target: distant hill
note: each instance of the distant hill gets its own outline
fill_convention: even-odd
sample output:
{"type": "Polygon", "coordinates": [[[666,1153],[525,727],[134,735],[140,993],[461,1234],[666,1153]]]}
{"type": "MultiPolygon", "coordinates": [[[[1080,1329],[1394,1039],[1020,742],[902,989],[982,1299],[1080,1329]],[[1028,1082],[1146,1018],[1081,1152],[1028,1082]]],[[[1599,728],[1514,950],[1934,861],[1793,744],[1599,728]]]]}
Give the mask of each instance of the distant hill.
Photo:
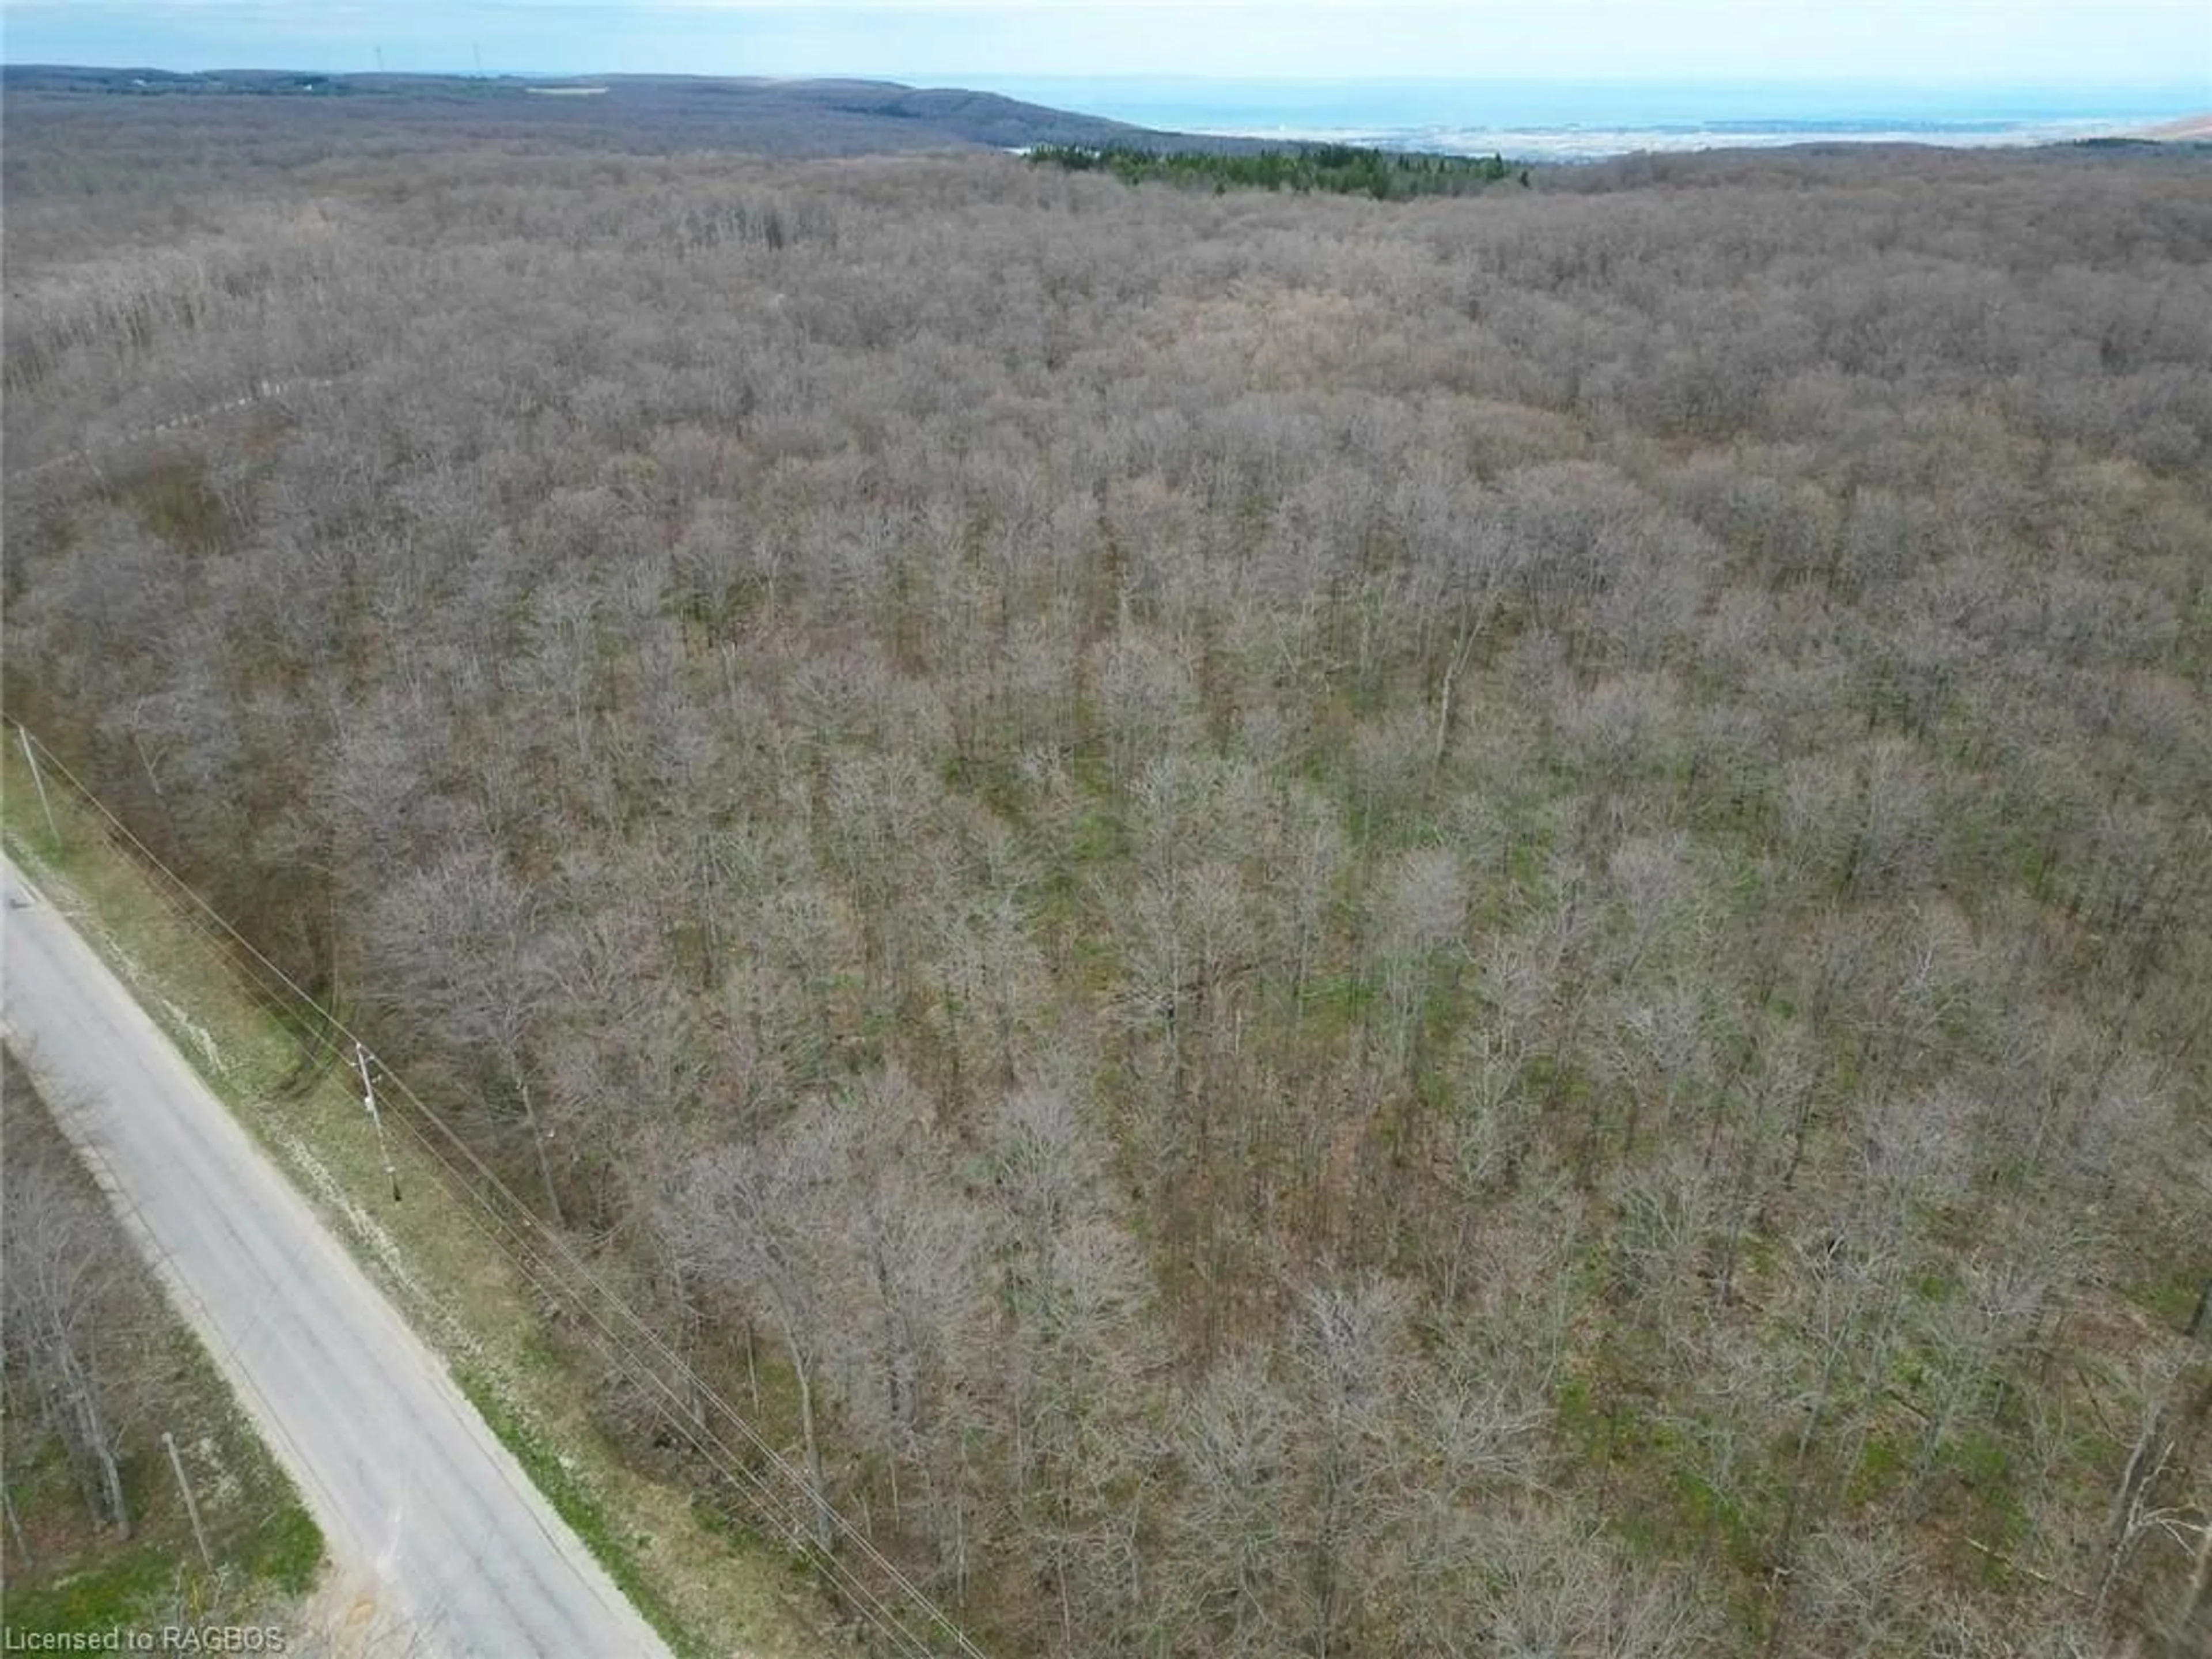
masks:
{"type": "Polygon", "coordinates": [[[2139,136],[2163,141],[2201,142],[2212,141],[2212,112],[2204,112],[2161,124],[2147,129],[2139,136]]]}
{"type": "Polygon", "coordinates": [[[377,74],[336,75],[264,70],[223,70],[187,74],[155,70],[45,65],[0,65],[0,84],[12,99],[46,94],[95,97],[413,103],[419,112],[565,130],[619,128],[634,138],[644,129],[672,149],[731,148],[789,155],[842,155],[953,148],[1020,149],[1041,143],[1242,151],[1267,148],[1259,141],[1170,133],[965,89],[916,88],[892,82],[643,76],[544,77],[377,74]],[[591,90],[594,96],[539,96],[591,90]]]}

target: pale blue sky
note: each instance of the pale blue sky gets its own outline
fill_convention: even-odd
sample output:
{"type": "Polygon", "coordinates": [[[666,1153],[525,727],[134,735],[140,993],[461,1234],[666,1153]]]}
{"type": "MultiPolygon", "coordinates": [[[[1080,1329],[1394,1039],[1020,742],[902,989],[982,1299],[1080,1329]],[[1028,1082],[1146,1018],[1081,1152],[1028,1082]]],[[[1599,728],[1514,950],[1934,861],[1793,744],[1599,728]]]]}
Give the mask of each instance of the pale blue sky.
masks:
{"type": "Polygon", "coordinates": [[[1225,0],[1045,1],[822,0],[802,5],[734,0],[23,0],[5,9],[3,54],[9,62],[72,62],[185,69],[254,66],[361,71],[383,63],[398,71],[488,70],[541,72],[648,71],[764,75],[860,74],[932,82],[1064,75],[1279,78],[1753,83],[1902,87],[2154,89],[2212,100],[2212,0],[1225,0]]]}

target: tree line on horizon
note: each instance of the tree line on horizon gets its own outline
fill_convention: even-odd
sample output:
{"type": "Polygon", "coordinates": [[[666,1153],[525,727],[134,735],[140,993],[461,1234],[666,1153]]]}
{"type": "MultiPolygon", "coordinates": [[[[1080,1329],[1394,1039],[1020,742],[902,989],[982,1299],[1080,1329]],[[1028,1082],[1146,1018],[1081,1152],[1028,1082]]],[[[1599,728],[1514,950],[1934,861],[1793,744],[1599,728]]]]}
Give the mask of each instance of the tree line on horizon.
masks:
{"type": "MultiPolygon", "coordinates": [[[[10,122],[6,703],[287,970],[335,1002],[615,1278],[659,1330],[995,1652],[1047,1656],[2069,1655],[2132,1641],[2161,1659],[2201,1651],[2212,1491],[2212,1349],[2192,1313],[2212,1273],[2212,190],[2170,158],[1927,154],[1627,162],[1468,200],[1123,189],[1112,173],[985,156],[820,161],[645,154],[619,129],[579,149],[260,126],[164,146],[131,105],[99,124],[10,122]],[[142,436],[260,382],[299,389],[142,436]]],[[[609,1387],[600,1422],[657,1479],[694,1480],[645,1399],[609,1387]]]]}
{"type": "Polygon", "coordinates": [[[1079,172],[1103,171],[1132,185],[1155,179],[1186,187],[1208,184],[1218,191],[1233,188],[1362,195],[1382,200],[1470,194],[1514,177],[1525,188],[1531,183],[1528,169],[1512,167],[1499,155],[1473,157],[1389,150],[1341,143],[1319,143],[1247,152],[1170,149],[1125,144],[1037,144],[1026,151],[1031,164],[1079,172]]]}

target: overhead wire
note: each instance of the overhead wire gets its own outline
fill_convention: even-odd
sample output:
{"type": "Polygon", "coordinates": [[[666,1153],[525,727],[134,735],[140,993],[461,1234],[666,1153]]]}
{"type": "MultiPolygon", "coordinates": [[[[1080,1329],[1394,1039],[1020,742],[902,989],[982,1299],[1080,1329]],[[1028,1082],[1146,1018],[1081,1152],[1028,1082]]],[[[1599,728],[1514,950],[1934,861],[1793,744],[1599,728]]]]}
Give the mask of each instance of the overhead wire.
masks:
{"type": "MultiPolygon", "coordinates": [[[[663,1425],[750,1504],[782,1544],[803,1556],[857,1619],[903,1654],[984,1659],[981,1651],[944,1609],[875,1543],[582,1260],[569,1240],[537,1215],[450,1123],[331,1011],[258,948],[164,861],[39,738],[11,717],[7,720],[137,860],[157,873],[173,894],[171,907],[217,943],[266,1004],[313,1015],[325,1042],[357,1044],[386,1087],[411,1109],[393,1115],[453,1185],[474,1201],[469,1221],[532,1290],[583,1317],[600,1354],[663,1407],[663,1425]],[[902,1613],[857,1571],[847,1553],[872,1571],[908,1610],[902,1613]],[[703,1419],[710,1413],[726,1425],[753,1463],[703,1419]],[[916,1620],[936,1638],[936,1645],[913,1627],[916,1620]]],[[[317,1058],[300,1033],[307,1059],[317,1058]]]]}

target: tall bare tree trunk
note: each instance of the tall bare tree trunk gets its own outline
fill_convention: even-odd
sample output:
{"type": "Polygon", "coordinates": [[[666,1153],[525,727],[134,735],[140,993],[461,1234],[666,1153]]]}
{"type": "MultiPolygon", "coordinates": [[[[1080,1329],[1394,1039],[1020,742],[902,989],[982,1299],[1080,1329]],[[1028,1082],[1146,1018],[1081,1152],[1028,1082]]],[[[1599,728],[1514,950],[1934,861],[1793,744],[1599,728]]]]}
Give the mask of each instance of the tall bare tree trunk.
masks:
{"type": "Polygon", "coordinates": [[[810,1366],[796,1340],[787,1328],[787,1343],[799,1389],[803,1444],[816,1546],[825,1553],[832,1550],[835,1542],[814,1413],[810,1366]]]}
{"type": "Polygon", "coordinates": [[[514,1076],[519,1092],[526,1132],[530,1138],[552,1222],[556,1226],[565,1226],[565,1216],[559,1197],[545,1136],[538,1120],[528,1082],[516,1067],[514,1076]]]}

